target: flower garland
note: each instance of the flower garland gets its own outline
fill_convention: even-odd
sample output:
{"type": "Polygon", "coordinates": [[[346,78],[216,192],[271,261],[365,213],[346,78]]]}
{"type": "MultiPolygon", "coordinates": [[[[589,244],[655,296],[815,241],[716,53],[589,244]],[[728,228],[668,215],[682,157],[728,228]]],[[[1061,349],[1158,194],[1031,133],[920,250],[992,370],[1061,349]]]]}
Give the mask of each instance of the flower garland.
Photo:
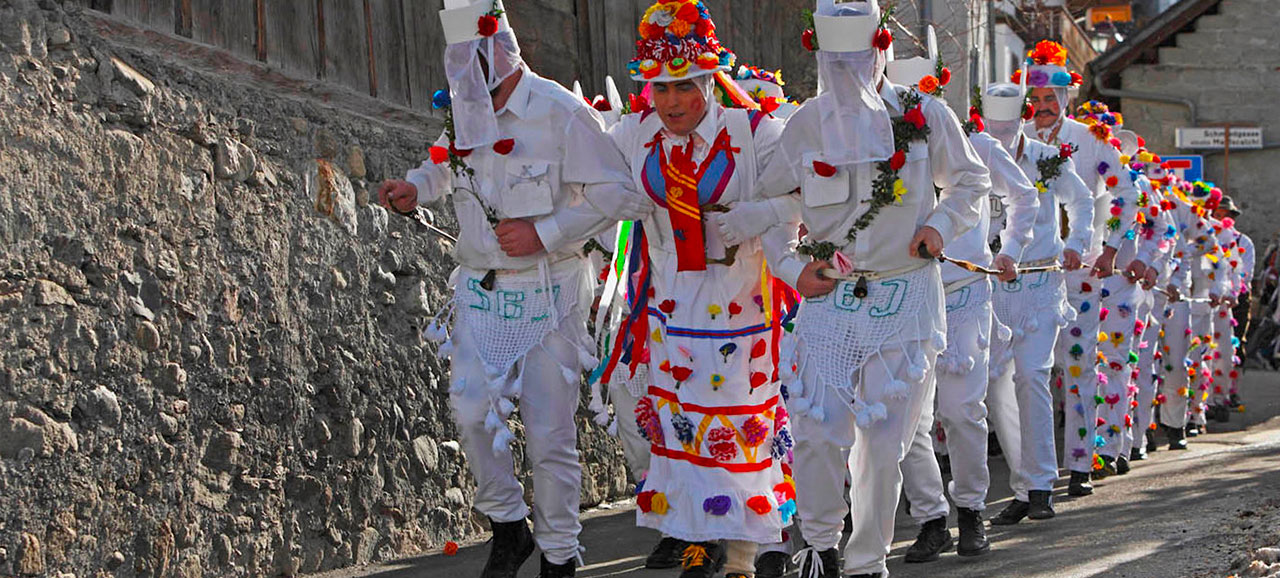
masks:
{"type": "MultiPolygon", "coordinates": [[[[471,187],[455,187],[469,193],[483,211],[489,224],[495,227],[500,221],[497,212],[483,201],[476,192],[474,169],[463,160],[473,152],[468,149],[458,149],[454,144],[456,137],[451,99],[447,90],[440,89],[433,93],[432,108],[445,111],[444,133],[449,142],[449,147],[433,146],[429,149],[430,160],[437,165],[447,162],[456,177],[466,177],[471,187]]],[[[506,147],[515,143],[507,139],[495,144],[495,150],[505,149],[510,152],[506,147]]]]}
{"type": "Polygon", "coordinates": [[[477,24],[478,28],[478,34],[483,37],[490,37],[497,33],[499,26],[499,18],[504,14],[504,10],[498,9],[495,2],[495,7],[487,13],[479,17],[477,24]]]}
{"type": "Polygon", "coordinates": [[[941,57],[938,57],[935,63],[935,74],[922,77],[918,83],[918,86],[921,91],[937,98],[943,98],[945,94],[944,87],[950,83],[952,75],[950,69],[946,67],[941,57]]]}
{"type": "Polygon", "coordinates": [[[1068,143],[1061,144],[1057,155],[1042,158],[1037,161],[1037,169],[1041,178],[1035,184],[1038,191],[1042,194],[1047,192],[1048,186],[1061,175],[1062,167],[1078,149],[1075,145],[1068,143]]]}
{"type": "Polygon", "coordinates": [[[982,117],[983,97],[983,90],[979,85],[972,86],[971,97],[972,104],[969,110],[969,119],[962,123],[962,127],[965,131],[967,135],[985,131],[985,124],[982,117]]]}
{"type": "MultiPolygon", "coordinates": [[[[879,173],[872,184],[871,200],[866,201],[869,207],[854,223],[845,236],[846,243],[854,242],[859,232],[869,227],[883,208],[891,204],[900,204],[907,191],[905,183],[898,175],[906,163],[906,152],[914,141],[926,141],[931,129],[927,124],[922,107],[922,97],[916,90],[898,93],[905,115],[891,119],[895,151],[889,159],[875,163],[879,173]]],[[[814,242],[807,239],[797,247],[797,253],[827,262],[837,254],[839,247],[831,241],[814,242]]],[[[815,162],[814,170],[820,174],[830,166],[815,162]]]]}

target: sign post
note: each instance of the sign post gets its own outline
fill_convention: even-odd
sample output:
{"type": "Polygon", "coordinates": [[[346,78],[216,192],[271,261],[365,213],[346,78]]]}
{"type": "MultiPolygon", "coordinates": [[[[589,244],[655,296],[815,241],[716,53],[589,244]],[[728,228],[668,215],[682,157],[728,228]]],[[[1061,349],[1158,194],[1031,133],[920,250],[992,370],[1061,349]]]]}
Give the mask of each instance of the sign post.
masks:
{"type": "Polygon", "coordinates": [[[1263,148],[1263,133],[1261,127],[1248,127],[1227,125],[1220,127],[1181,127],[1176,130],[1176,147],[1180,149],[1193,149],[1224,150],[1228,148],[1240,150],[1254,150],[1263,148]]]}
{"type": "Polygon", "coordinates": [[[1199,155],[1187,155],[1185,156],[1165,156],[1161,158],[1167,165],[1180,179],[1188,181],[1200,181],[1204,180],[1203,166],[1203,157],[1199,155]]]}

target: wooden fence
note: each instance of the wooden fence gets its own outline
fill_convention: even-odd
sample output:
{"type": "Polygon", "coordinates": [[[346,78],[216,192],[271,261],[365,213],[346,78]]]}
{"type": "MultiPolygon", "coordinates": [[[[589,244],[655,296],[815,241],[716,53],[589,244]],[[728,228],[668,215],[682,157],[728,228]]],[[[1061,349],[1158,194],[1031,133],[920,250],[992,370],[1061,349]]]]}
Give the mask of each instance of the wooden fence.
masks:
{"type": "MultiPolygon", "coordinates": [[[[76,0],[89,7],[136,24],[221,48],[245,59],[262,62],[292,76],[337,84],[396,104],[423,110],[429,109],[432,91],[447,86],[440,54],[445,45],[437,14],[444,0],[76,0]]],[[[526,58],[535,72],[569,85],[579,79],[590,93],[603,92],[604,75],[612,75],[623,92],[637,88],[626,78],[625,65],[632,55],[638,21],[650,2],[646,0],[507,0],[506,7],[526,58]]],[[[740,61],[768,68],[784,68],[787,78],[813,80],[813,56],[800,48],[800,14],[813,0],[707,0],[722,43],[738,54],[740,61]]]]}

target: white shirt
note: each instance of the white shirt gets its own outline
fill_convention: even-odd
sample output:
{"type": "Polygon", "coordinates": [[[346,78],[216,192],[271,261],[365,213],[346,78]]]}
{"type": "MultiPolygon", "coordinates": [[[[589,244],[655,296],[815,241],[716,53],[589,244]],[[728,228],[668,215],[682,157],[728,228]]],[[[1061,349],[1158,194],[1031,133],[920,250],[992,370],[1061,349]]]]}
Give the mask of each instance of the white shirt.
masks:
{"type": "MultiPolygon", "coordinates": [[[[865,212],[878,171],[873,161],[838,167],[838,175],[847,178],[847,200],[817,207],[813,193],[816,179],[812,162],[822,159],[822,100],[831,97],[828,92],[806,102],[788,119],[776,154],[761,176],[761,193],[767,197],[777,197],[801,189],[802,213],[809,239],[834,242],[859,270],[890,271],[921,263],[920,259],[910,257],[908,244],[919,227],[928,226],[938,231],[947,246],[978,224],[991,184],[990,176],[948,106],[926,94],[921,96],[922,110],[930,130],[926,146],[912,145],[899,175],[908,190],[900,205],[885,206],[867,228],[859,232],[852,243],[845,238],[854,221],[865,212]]],[[[764,249],[775,275],[794,286],[808,260],[795,252],[795,236],[765,234],[764,249]]],[[[895,86],[885,80],[880,93],[893,116],[903,114],[895,86]]]]}
{"type": "MultiPolygon", "coordinates": [[[[1086,261],[1091,261],[1100,254],[1104,246],[1119,247],[1126,233],[1132,229],[1133,218],[1136,211],[1138,194],[1126,167],[1120,163],[1120,151],[1107,141],[1100,140],[1090,132],[1088,126],[1075,120],[1064,118],[1052,139],[1046,140],[1045,144],[1056,147],[1064,143],[1069,143],[1079,147],[1073,156],[1078,175],[1092,194],[1095,206],[1093,236],[1083,255],[1086,261]],[[1112,215],[1111,208],[1118,199],[1121,210],[1119,215],[1112,215]],[[1115,177],[1116,187],[1106,187],[1107,179],[1115,177]]],[[[1027,136],[1035,138],[1038,132],[1033,124],[1028,124],[1023,131],[1027,136]]]]}
{"type": "MultiPolygon", "coordinates": [[[[1040,195],[1031,244],[1025,247],[1020,262],[1032,262],[1060,256],[1068,248],[1082,255],[1093,237],[1092,223],[1094,206],[1092,196],[1075,171],[1074,160],[1068,159],[1063,165],[1058,177],[1045,184],[1046,191],[1040,195]],[[1060,205],[1065,208],[1070,230],[1067,239],[1063,240],[1061,233],[1060,205]]],[[[1018,166],[1035,183],[1043,180],[1038,163],[1041,159],[1058,156],[1060,150],[1024,135],[1021,155],[1018,159],[1018,166]]]]}
{"type": "Polygon", "coordinates": [[[1217,241],[1204,214],[1204,210],[1196,206],[1179,191],[1171,189],[1166,198],[1172,202],[1174,207],[1171,213],[1178,231],[1174,246],[1173,270],[1168,283],[1186,294],[1192,289],[1193,279],[1200,278],[1202,284],[1208,282],[1204,275],[1203,259],[1206,253],[1218,253],[1217,241]]]}
{"type": "MultiPolygon", "coordinates": [[[[979,225],[965,233],[947,246],[945,252],[948,256],[987,267],[993,260],[988,241],[992,227],[1000,227],[1001,253],[1009,256],[1016,262],[1022,260],[1025,247],[1031,244],[1035,230],[1035,222],[1040,203],[1036,189],[1018,165],[997,139],[986,133],[976,132],[968,137],[977,154],[989,171],[992,184],[989,202],[982,205],[979,225]],[[993,212],[1006,217],[999,222],[992,218],[993,212]]],[[[951,283],[972,276],[971,272],[954,265],[944,265],[942,269],[943,283],[951,283]]]]}
{"type": "MultiPolygon", "coordinates": [[[[417,187],[419,203],[431,203],[451,192],[461,231],[454,255],[461,265],[478,270],[500,269],[525,270],[535,266],[546,254],[515,258],[505,255],[477,197],[501,218],[528,211],[531,206],[545,204],[550,210],[545,214],[529,216],[553,261],[581,253],[581,242],[620,220],[635,219],[645,207],[644,200],[631,186],[630,171],[621,154],[605,134],[600,114],[566,89],[525,69],[505,107],[497,115],[500,135],[515,140],[514,149],[507,155],[498,154],[490,147],[474,150],[463,160],[474,169],[475,195],[467,190],[472,188],[469,177],[453,175],[448,163],[434,164],[429,160],[407,174],[406,179],[417,187]]],[[[436,145],[448,147],[446,136],[442,134],[436,145]]]]}

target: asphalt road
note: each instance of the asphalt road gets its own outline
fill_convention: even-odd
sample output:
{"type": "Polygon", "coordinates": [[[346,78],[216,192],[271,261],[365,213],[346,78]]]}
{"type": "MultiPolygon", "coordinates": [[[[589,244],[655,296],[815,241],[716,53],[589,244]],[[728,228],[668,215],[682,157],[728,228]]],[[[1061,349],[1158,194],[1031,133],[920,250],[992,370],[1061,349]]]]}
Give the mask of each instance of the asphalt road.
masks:
{"type": "MultiPolygon", "coordinates": [[[[918,532],[914,522],[900,510],[889,570],[894,577],[1139,577],[1226,576],[1230,561],[1257,540],[1259,512],[1280,509],[1280,373],[1253,371],[1244,375],[1242,390],[1248,404],[1246,413],[1233,415],[1230,424],[1211,424],[1211,434],[1194,439],[1186,452],[1159,451],[1136,465],[1130,474],[1095,482],[1096,494],[1083,498],[1066,497],[1066,478],[1060,478],[1055,497],[1058,518],[1039,522],[1025,520],[1016,526],[988,528],[993,552],[983,557],[963,559],[950,552],[934,563],[905,565],[901,557],[918,532]]],[[[581,540],[587,549],[578,577],[676,578],[678,571],[645,571],[642,561],[658,537],[653,531],[636,528],[630,504],[620,504],[586,513],[581,540]]],[[[321,578],[471,578],[479,575],[487,554],[487,543],[463,547],[456,556],[430,555],[387,564],[325,573],[321,578]]],[[[990,460],[992,486],[988,501],[988,517],[1002,509],[1009,499],[1008,470],[1002,458],[990,460]]],[[[520,578],[537,577],[537,553],[523,567],[520,578]]]]}

